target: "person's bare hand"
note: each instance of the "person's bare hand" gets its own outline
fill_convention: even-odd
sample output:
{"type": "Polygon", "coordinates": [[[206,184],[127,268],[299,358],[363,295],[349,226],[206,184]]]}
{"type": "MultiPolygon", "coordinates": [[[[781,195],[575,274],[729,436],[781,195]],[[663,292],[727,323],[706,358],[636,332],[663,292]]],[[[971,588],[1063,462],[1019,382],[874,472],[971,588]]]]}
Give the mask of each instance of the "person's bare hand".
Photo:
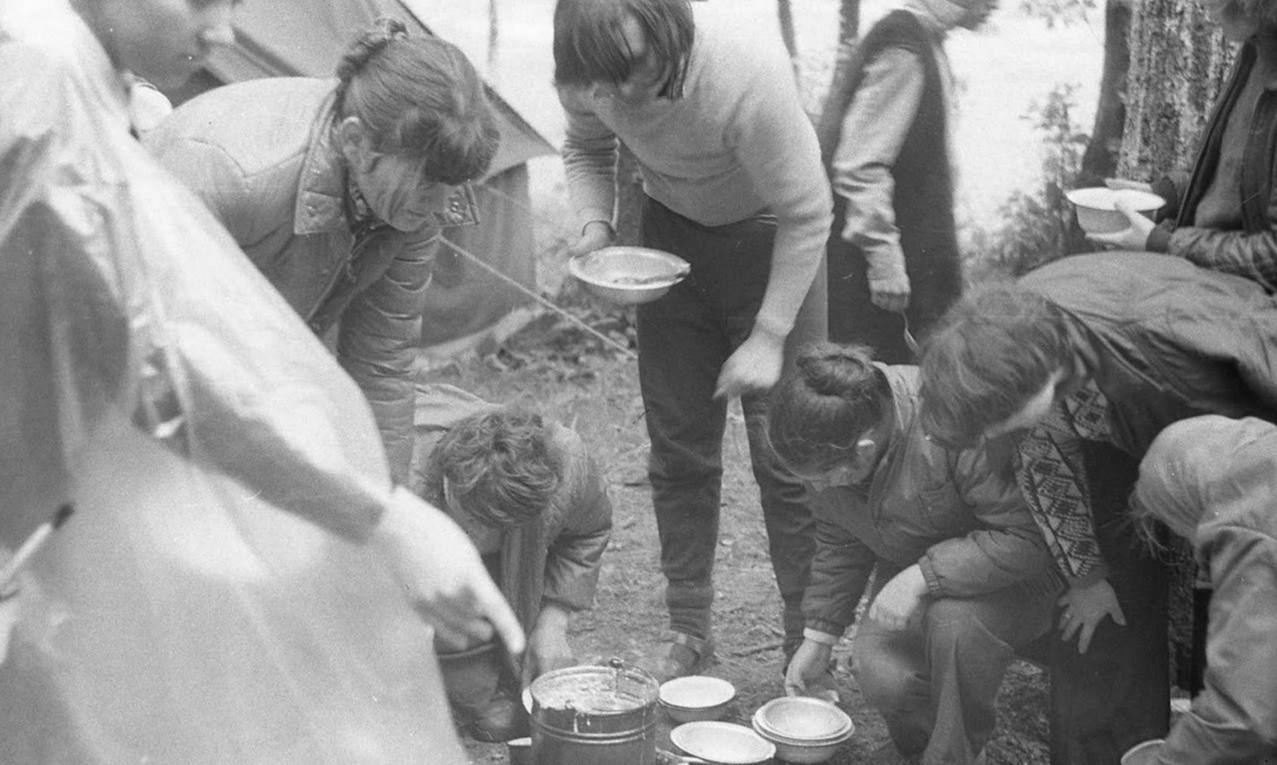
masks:
{"type": "Polygon", "coordinates": [[[1062,639],[1067,642],[1077,636],[1079,653],[1087,653],[1094,632],[1105,616],[1110,616],[1118,626],[1126,626],[1125,617],[1112,587],[1107,579],[1098,579],[1094,583],[1074,585],[1056,601],[1062,608],[1059,624],[1062,639]]]}
{"type": "Polygon", "coordinates": [[[591,221],[583,227],[582,235],[574,242],[568,246],[567,253],[569,257],[573,257],[595,251],[612,244],[615,239],[615,234],[610,224],[603,221],[591,221]]]}
{"type": "Polygon", "coordinates": [[[1154,222],[1134,209],[1130,201],[1117,196],[1114,202],[1115,208],[1126,216],[1130,224],[1127,228],[1117,232],[1106,234],[1088,234],[1088,239],[1117,249],[1141,251],[1146,250],[1149,235],[1155,226],[1154,222]]]}
{"type": "Polygon", "coordinates": [[[390,502],[373,534],[372,542],[385,553],[411,604],[424,619],[433,626],[443,642],[462,645],[492,640],[494,631],[515,659],[524,653],[525,639],[517,619],[486,570],[477,551],[464,531],[445,514],[402,487],[392,493],[390,502]]]}
{"type": "Polygon", "coordinates": [[[750,393],[764,393],[772,388],[779,379],[782,369],[785,338],[756,326],[752,333],[725,362],[718,377],[714,398],[719,399],[736,397],[750,393]]]}
{"type": "Polygon", "coordinates": [[[901,271],[885,279],[869,279],[869,285],[871,302],[880,309],[893,312],[903,312],[908,308],[911,295],[911,283],[906,273],[901,271]]]}
{"type": "Polygon", "coordinates": [[[806,638],[789,661],[784,680],[784,690],[786,695],[791,696],[806,695],[811,687],[819,687],[821,679],[827,674],[832,653],[832,646],[817,642],[806,638]]]}
{"type": "Polygon", "coordinates": [[[900,631],[907,629],[912,622],[916,622],[920,617],[924,608],[924,603],[929,590],[919,565],[915,564],[901,571],[888,582],[874,599],[868,611],[868,617],[888,629],[900,631]]]}
{"type": "Polygon", "coordinates": [[[575,664],[575,658],[567,638],[568,612],[556,603],[547,603],[544,607],[528,637],[528,647],[522,670],[522,682],[525,687],[542,674],[575,664]]]}

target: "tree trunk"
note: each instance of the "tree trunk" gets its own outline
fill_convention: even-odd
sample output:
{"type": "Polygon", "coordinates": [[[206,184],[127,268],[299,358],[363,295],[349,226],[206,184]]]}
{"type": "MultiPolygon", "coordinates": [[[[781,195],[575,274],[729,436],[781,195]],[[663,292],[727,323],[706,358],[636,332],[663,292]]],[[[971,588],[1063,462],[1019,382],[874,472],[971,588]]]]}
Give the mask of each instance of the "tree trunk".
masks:
{"type": "Polygon", "coordinates": [[[777,6],[780,30],[783,41],[791,60],[796,60],[797,54],[797,48],[795,28],[790,0],[777,0],[777,6]]]}
{"type": "Polygon", "coordinates": [[[487,70],[486,77],[492,85],[497,85],[499,44],[499,29],[497,0],[489,0],[488,9],[487,70]]]}
{"type": "Polygon", "coordinates": [[[1226,40],[1197,0],[1135,0],[1130,32],[1130,60],[1126,104],[1126,116],[1118,173],[1125,177],[1151,181],[1171,170],[1190,167],[1204,124],[1224,82],[1234,56],[1234,46],[1226,40]]]}
{"type": "Polygon", "coordinates": [[[1116,175],[1119,154],[1121,149],[1126,112],[1124,94],[1130,62],[1128,39],[1131,22],[1131,0],[1107,0],[1105,11],[1104,53],[1096,114],[1090,137],[1082,158],[1078,186],[1102,185],[1103,179],[1116,175]]]}
{"type": "Polygon", "coordinates": [[[860,0],[840,0],[839,7],[839,37],[840,49],[848,45],[857,37],[860,17],[860,0]]]}

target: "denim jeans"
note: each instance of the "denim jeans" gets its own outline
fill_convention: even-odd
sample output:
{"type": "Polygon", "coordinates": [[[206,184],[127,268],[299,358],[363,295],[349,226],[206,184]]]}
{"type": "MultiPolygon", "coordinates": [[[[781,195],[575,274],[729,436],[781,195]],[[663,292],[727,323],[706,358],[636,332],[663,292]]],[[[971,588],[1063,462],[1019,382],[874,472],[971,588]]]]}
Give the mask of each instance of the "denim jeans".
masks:
{"type": "Polygon", "coordinates": [[[1167,628],[1167,597],[1169,577],[1165,565],[1141,546],[1127,517],[1127,501],[1138,474],[1138,461],[1109,445],[1087,441],[1084,452],[1098,541],[1110,569],[1109,577],[1127,622],[1124,628],[1106,618],[1095,631],[1087,654],[1078,654],[1075,641],[1051,640],[1050,659],[1052,681],[1050,717],[1051,761],[1054,765],[1117,765],[1123,752],[1143,740],[1165,737],[1169,726],[1169,658],[1167,628]]]}
{"type": "Polygon", "coordinates": [[[983,763],[985,745],[993,732],[995,721],[994,703],[1004,675],[1017,650],[1049,630],[1059,587],[1053,577],[1045,576],[980,597],[935,599],[928,604],[920,627],[902,631],[887,630],[868,620],[861,623],[854,639],[852,653],[854,674],[866,700],[882,714],[896,747],[905,755],[922,754],[922,763],[983,763]]]}
{"type": "MultiPolygon", "coordinates": [[[[661,568],[667,580],[666,599],[672,630],[703,638],[710,635],[714,593],[713,570],[719,530],[723,440],[728,402],[713,399],[716,382],[725,360],[749,336],[769,279],[775,219],[760,217],[718,227],[701,226],[648,198],[642,216],[642,244],[676,254],[691,263],[690,275],[660,299],[638,307],[639,375],[650,445],[649,475],[661,546],[661,568]]],[[[801,643],[803,621],[801,602],[815,548],[813,522],[803,484],[778,465],[765,444],[766,395],[758,394],[741,398],[753,470],[759,489],[772,566],[782,599],[786,657],[801,643]]],[[[786,344],[787,361],[799,345],[825,339],[824,275],[821,269],[786,344]]]]}

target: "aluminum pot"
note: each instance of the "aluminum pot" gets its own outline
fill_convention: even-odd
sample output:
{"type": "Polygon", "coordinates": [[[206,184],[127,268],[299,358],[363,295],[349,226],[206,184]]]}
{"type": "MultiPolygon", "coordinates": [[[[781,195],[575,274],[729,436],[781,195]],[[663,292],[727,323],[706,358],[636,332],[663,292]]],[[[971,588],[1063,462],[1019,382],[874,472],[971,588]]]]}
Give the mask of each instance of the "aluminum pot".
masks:
{"type": "Polygon", "coordinates": [[[532,758],[535,765],[656,765],[656,729],[658,717],[658,681],[647,672],[614,659],[608,666],[576,666],[549,672],[537,678],[531,685],[532,758]]]}

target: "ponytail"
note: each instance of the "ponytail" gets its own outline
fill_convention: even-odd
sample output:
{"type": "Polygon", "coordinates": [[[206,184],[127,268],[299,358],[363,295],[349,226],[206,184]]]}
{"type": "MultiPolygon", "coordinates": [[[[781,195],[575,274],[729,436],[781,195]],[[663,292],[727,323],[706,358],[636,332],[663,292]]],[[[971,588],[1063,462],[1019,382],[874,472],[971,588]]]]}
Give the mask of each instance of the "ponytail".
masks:
{"type": "Polygon", "coordinates": [[[805,347],[799,352],[794,365],[772,392],[769,407],[768,434],[773,450],[780,459],[795,469],[819,469],[834,464],[849,455],[856,442],[865,432],[878,425],[890,411],[891,393],[889,383],[881,370],[873,364],[869,350],[864,347],[823,342],[805,347]]]}
{"type": "Polygon", "coordinates": [[[482,82],[469,60],[457,47],[433,35],[409,35],[402,21],[384,18],[378,21],[346,50],[336,72],[339,80],[335,96],[335,120],[356,116],[370,134],[373,149],[381,153],[408,157],[423,162],[427,177],[453,186],[479,177],[487,171],[499,143],[499,131],[482,82]]]}

